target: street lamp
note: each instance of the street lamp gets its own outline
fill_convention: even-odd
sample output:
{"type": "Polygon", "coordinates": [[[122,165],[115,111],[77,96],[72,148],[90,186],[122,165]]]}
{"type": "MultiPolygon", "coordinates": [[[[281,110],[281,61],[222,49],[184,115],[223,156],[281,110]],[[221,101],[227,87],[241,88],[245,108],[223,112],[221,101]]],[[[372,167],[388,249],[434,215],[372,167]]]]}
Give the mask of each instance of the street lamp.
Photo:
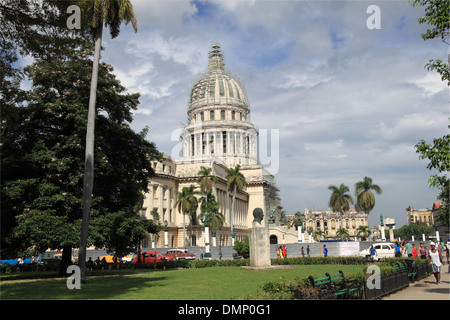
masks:
{"type": "Polygon", "coordinates": [[[164,222],[165,229],[164,230],[165,244],[165,248],[168,248],[168,223],[166,219],[164,222]]]}
{"type": "Polygon", "coordinates": [[[298,237],[298,243],[304,242],[303,241],[303,236],[302,227],[302,223],[300,217],[300,212],[297,212],[296,217],[297,215],[297,221],[298,237]]]}
{"type": "Polygon", "coordinates": [[[209,238],[209,225],[212,219],[212,214],[209,212],[205,213],[206,214],[202,213],[201,216],[201,220],[202,222],[205,226],[205,251],[204,258],[209,259],[211,258],[209,238]]]}
{"type": "Polygon", "coordinates": [[[234,229],[232,230],[230,230],[231,240],[231,245],[234,246],[234,241],[236,234],[236,230],[234,229]]]}
{"type": "Polygon", "coordinates": [[[211,232],[212,230],[213,243],[213,247],[216,247],[216,227],[212,227],[211,232]]]}
{"type": "Polygon", "coordinates": [[[307,230],[309,237],[309,243],[312,243],[312,236],[311,236],[313,229],[310,225],[308,228],[307,226],[307,230]]]}

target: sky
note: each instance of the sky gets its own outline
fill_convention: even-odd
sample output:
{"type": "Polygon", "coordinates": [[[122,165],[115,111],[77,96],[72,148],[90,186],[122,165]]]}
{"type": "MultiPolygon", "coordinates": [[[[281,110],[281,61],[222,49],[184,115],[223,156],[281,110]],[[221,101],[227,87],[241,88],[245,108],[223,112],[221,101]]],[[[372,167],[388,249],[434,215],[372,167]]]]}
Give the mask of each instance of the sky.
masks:
{"type": "Polygon", "coordinates": [[[418,24],[417,19],[425,14],[423,8],[410,6],[406,0],[398,1],[236,1],[131,0],[138,23],[137,33],[128,25],[122,25],[120,35],[113,40],[104,32],[102,60],[114,66],[114,72],[128,91],[141,93],[140,104],[131,127],[137,131],[149,125],[148,140],[155,142],[159,150],[170,155],[178,141],[175,134],[187,121],[187,103],[192,83],[207,67],[207,55],[212,44],[218,43],[224,52],[226,68],[239,76],[244,83],[250,104],[251,122],[262,132],[278,132],[279,139],[273,143],[272,155],[279,163],[274,173],[280,192],[281,204],[288,214],[307,209],[327,210],[331,193],[327,186],[345,184],[354,196],[354,184],[368,175],[384,192],[376,197],[376,206],[370,214],[369,226],[379,225],[380,215],[396,218],[398,228],[406,223],[406,207],[431,208],[439,191],[428,186],[428,177],[435,172],[425,169],[429,161],[420,159],[414,147],[421,139],[429,142],[448,133],[448,88],[437,73],[424,67],[429,59],[447,59],[448,46],[439,40],[423,40],[420,35],[426,31],[426,26],[418,24]],[[368,21],[379,24],[380,29],[368,28],[368,21]],[[367,8],[372,5],[379,6],[379,16],[373,11],[367,8]]]}

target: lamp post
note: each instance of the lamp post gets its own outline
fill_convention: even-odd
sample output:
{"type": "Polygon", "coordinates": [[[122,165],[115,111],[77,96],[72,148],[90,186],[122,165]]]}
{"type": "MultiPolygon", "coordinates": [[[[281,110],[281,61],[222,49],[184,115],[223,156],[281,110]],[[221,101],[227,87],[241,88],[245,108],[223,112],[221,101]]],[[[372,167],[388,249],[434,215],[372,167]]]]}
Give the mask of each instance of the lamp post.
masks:
{"type": "Polygon", "coordinates": [[[216,227],[212,227],[211,232],[212,230],[213,243],[213,247],[216,247],[216,227]]]}
{"type": "Polygon", "coordinates": [[[302,227],[302,223],[300,219],[300,212],[299,212],[295,215],[297,215],[297,221],[298,237],[298,243],[304,242],[303,241],[303,236],[302,227]]]}
{"type": "Polygon", "coordinates": [[[232,247],[234,246],[234,242],[236,234],[236,230],[234,229],[232,230],[230,230],[231,239],[231,243],[232,247]]]}
{"type": "Polygon", "coordinates": [[[209,235],[209,225],[211,221],[212,217],[211,218],[212,214],[209,212],[206,213],[201,215],[201,220],[205,227],[205,251],[204,258],[209,259],[211,259],[210,246],[209,240],[210,242],[209,235]]]}
{"type": "Polygon", "coordinates": [[[434,222],[433,226],[434,226],[436,233],[436,243],[439,243],[440,241],[440,237],[438,229],[438,225],[437,222],[434,222]]]}
{"type": "Polygon", "coordinates": [[[166,219],[164,222],[165,229],[164,230],[165,247],[166,248],[168,248],[168,223],[166,219]]]}
{"type": "Polygon", "coordinates": [[[313,229],[310,225],[310,227],[307,227],[307,231],[309,236],[309,243],[312,243],[312,238],[311,234],[312,234],[313,229]]]}
{"type": "Polygon", "coordinates": [[[381,235],[383,243],[385,241],[386,241],[385,231],[384,222],[383,215],[380,215],[381,229],[381,235]]]}

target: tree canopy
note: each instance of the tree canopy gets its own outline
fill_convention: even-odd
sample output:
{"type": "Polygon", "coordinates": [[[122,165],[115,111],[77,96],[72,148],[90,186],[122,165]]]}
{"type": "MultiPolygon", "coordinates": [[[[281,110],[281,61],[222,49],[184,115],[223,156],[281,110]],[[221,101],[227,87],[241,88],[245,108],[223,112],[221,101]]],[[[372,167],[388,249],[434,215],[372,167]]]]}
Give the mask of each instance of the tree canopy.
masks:
{"type": "MultiPolygon", "coordinates": [[[[21,89],[21,99],[8,99],[8,109],[2,109],[8,115],[2,119],[1,146],[1,189],[2,231],[1,240],[2,256],[30,253],[30,249],[36,252],[67,247],[77,247],[80,235],[83,168],[90,79],[91,75],[93,44],[82,34],[75,37],[66,37],[64,41],[59,42],[47,37],[41,37],[41,51],[33,51],[34,63],[23,70],[23,75],[31,79],[32,87],[28,90],[21,89]]],[[[113,73],[113,66],[101,62],[99,70],[96,123],[96,135],[95,184],[92,195],[92,218],[90,228],[89,244],[124,254],[130,252],[139,239],[143,238],[148,226],[144,219],[136,214],[135,206],[147,189],[148,180],[154,173],[149,160],[161,160],[161,155],[154,144],[146,140],[145,131],[137,134],[129,127],[133,119],[132,114],[139,104],[139,93],[128,93],[113,73]]],[[[13,26],[19,24],[19,20],[10,22],[13,26]]]]}

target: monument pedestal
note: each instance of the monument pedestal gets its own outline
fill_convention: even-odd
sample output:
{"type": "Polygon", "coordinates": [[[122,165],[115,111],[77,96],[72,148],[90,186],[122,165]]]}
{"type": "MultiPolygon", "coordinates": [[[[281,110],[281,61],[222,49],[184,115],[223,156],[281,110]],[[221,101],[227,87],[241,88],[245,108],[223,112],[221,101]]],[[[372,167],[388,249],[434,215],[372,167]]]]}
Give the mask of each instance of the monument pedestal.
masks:
{"type": "Polygon", "coordinates": [[[270,254],[270,246],[268,228],[264,227],[257,227],[254,222],[252,227],[249,231],[249,241],[250,267],[267,267],[271,265],[270,254]]]}

